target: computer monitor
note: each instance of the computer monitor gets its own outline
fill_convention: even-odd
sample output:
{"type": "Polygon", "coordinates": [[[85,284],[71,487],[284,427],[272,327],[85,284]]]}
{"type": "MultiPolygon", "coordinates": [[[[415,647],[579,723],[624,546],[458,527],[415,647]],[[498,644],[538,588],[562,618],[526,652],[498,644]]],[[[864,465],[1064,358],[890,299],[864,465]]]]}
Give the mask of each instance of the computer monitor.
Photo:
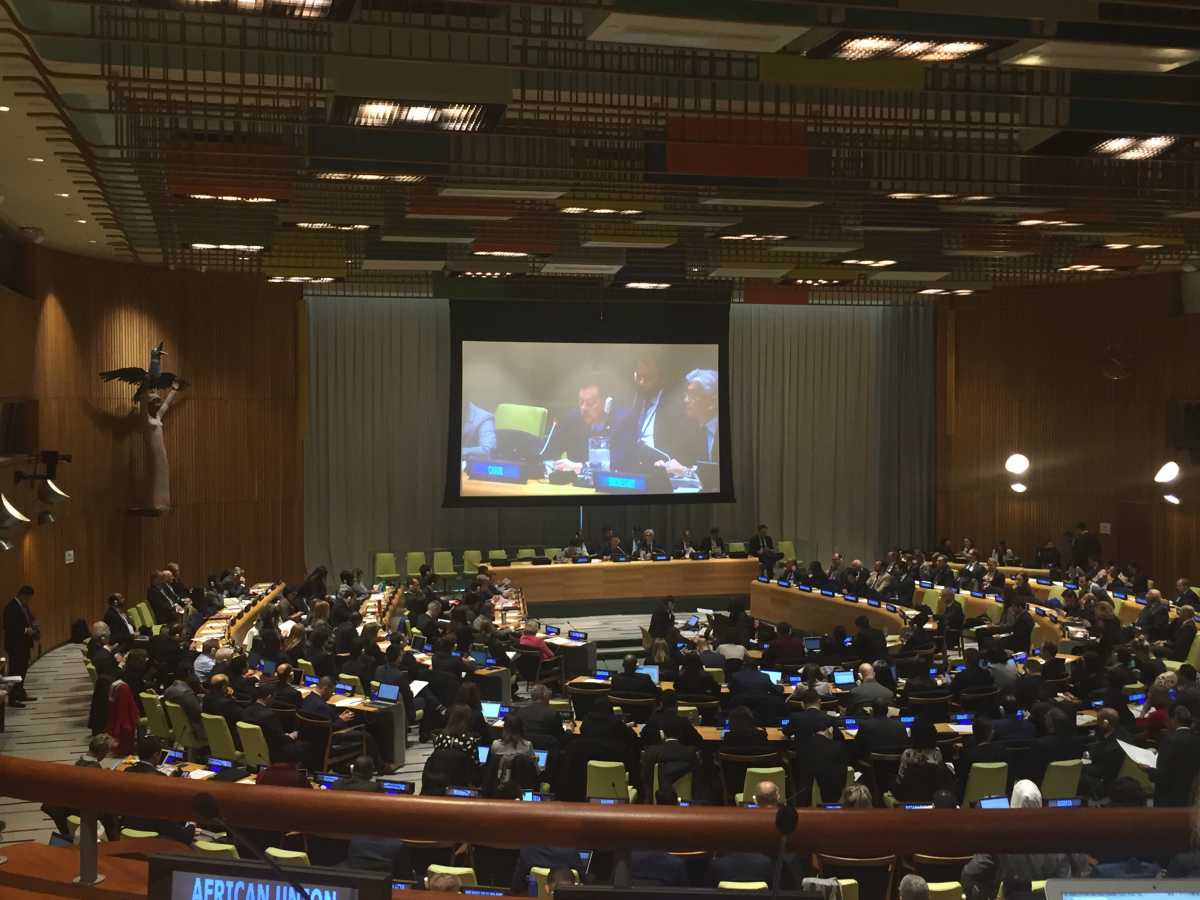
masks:
{"type": "Polygon", "coordinates": [[[834,685],[844,687],[853,686],[855,683],[855,672],[846,670],[837,670],[832,673],[834,685]]]}
{"type": "Polygon", "coordinates": [[[398,684],[386,683],[381,683],[375,693],[374,697],[375,701],[394,703],[398,701],[400,697],[400,687],[398,684]]]}
{"type": "Polygon", "coordinates": [[[543,793],[531,790],[524,790],[521,795],[520,800],[527,802],[541,802],[548,801],[553,799],[553,794],[543,793]]]}
{"type": "Polygon", "coordinates": [[[257,667],[260,672],[264,674],[274,674],[276,667],[276,663],[274,660],[260,659],[259,663],[257,667]]]}
{"type": "Polygon", "coordinates": [[[1046,882],[1045,889],[1046,900],[1200,900],[1200,879],[1161,879],[1157,880],[1135,879],[1088,879],[1084,880],[1068,879],[1051,879],[1046,882]]]}
{"type": "Polygon", "coordinates": [[[314,687],[318,685],[320,680],[319,676],[307,674],[303,676],[303,686],[310,687],[314,687]]]}
{"type": "Polygon", "coordinates": [[[982,809],[1009,809],[1009,800],[1008,796],[998,795],[994,796],[983,797],[976,801],[976,807],[982,809]]]}
{"type": "Polygon", "coordinates": [[[696,628],[699,624],[699,617],[695,615],[691,615],[687,620],[685,624],[685,628],[692,629],[696,628]]]}
{"type": "Polygon", "coordinates": [[[768,677],[772,683],[776,685],[780,684],[782,677],[782,671],[764,669],[760,669],[760,672],[768,677]]]}
{"type": "Polygon", "coordinates": [[[168,766],[178,765],[184,761],[184,751],[180,750],[170,749],[164,751],[163,756],[159,765],[168,766]]]}
{"type": "Polygon", "coordinates": [[[483,701],[481,704],[481,711],[484,719],[490,721],[505,718],[511,709],[497,701],[483,701]]]}
{"type": "Polygon", "coordinates": [[[490,752],[490,745],[479,745],[477,748],[477,757],[479,765],[486,765],[490,752]]]}
{"type": "Polygon", "coordinates": [[[540,749],[535,749],[534,752],[537,763],[537,767],[539,772],[545,771],[548,760],[548,750],[540,749]]]}
{"type": "Polygon", "coordinates": [[[557,626],[547,625],[543,627],[543,632],[548,636],[556,636],[560,634],[562,630],[557,626]]]}
{"type": "Polygon", "coordinates": [[[608,670],[596,670],[593,677],[598,680],[607,681],[611,680],[611,672],[608,670]]]}
{"type": "Polygon", "coordinates": [[[806,653],[820,652],[822,648],[822,639],[818,636],[810,636],[803,639],[804,648],[806,653]]]}
{"type": "Polygon", "coordinates": [[[588,631],[570,630],[568,633],[568,638],[573,641],[582,642],[586,642],[588,638],[588,631]]]}
{"type": "Polygon", "coordinates": [[[325,789],[331,786],[341,780],[342,776],[336,773],[316,773],[312,779],[318,788],[325,789]]]}
{"type": "Polygon", "coordinates": [[[847,717],[842,719],[842,729],[853,731],[858,729],[858,719],[851,717],[847,717]]]}
{"type": "Polygon", "coordinates": [[[389,795],[413,795],[415,792],[415,783],[411,782],[388,779],[381,779],[377,782],[381,785],[382,792],[389,795]]]}
{"type": "Polygon", "coordinates": [[[339,681],[335,683],[335,694],[344,696],[353,694],[355,690],[354,684],[339,681]]]}
{"type": "Polygon", "coordinates": [[[650,677],[656,685],[659,683],[660,678],[658,665],[645,665],[637,667],[636,672],[650,676],[650,677]]]}
{"type": "Polygon", "coordinates": [[[231,759],[215,757],[210,756],[207,760],[206,768],[211,772],[218,773],[235,767],[235,761],[231,759]]]}

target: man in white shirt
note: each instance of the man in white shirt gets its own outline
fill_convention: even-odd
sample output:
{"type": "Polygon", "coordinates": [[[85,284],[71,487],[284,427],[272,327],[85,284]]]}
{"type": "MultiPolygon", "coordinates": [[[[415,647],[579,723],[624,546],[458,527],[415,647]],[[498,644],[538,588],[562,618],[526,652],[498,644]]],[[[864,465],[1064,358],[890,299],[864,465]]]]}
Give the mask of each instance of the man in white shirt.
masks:
{"type": "Polygon", "coordinates": [[[220,643],[216,638],[210,638],[203,643],[201,652],[196,658],[193,665],[193,670],[198,680],[203,683],[207,680],[215,664],[215,657],[220,643]]]}

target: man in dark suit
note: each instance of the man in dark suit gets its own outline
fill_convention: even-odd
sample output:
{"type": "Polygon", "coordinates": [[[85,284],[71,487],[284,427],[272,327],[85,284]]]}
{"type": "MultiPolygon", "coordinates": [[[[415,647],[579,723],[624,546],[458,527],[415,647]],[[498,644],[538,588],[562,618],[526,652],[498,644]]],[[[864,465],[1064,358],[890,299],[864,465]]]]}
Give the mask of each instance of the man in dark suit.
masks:
{"type": "Polygon", "coordinates": [[[293,669],[289,663],[284,662],[277,665],[275,673],[275,679],[273,684],[268,685],[272,691],[272,703],[293,708],[298,708],[302,702],[303,696],[295,686],[293,682],[293,669]]]}
{"type": "Polygon", "coordinates": [[[1089,564],[1092,560],[1100,561],[1102,557],[1102,551],[1099,539],[1089,531],[1086,523],[1080,522],[1077,526],[1077,531],[1071,541],[1071,551],[1074,564],[1079,567],[1085,569],[1089,569],[1089,564]]]}
{"type": "MultiPolygon", "coordinates": [[[[304,699],[298,711],[305,715],[326,720],[331,723],[334,749],[360,743],[364,737],[364,726],[353,711],[349,710],[340,711],[328,702],[334,695],[335,682],[333,678],[326,676],[321,678],[317,686],[304,699]]],[[[376,762],[379,757],[378,748],[372,736],[365,735],[367,752],[376,762]]]]}
{"type": "Polygon", "coordinates": [[[642,531],[640,538],[635,541],[633,551],[635,556],[643,560],[653,559],[656,554],[665,552],[665,548],[657,541],[654,530],[650,528],[647,528],[642,531]]]}
{"type": "Polygon", "coordinates": [[[559,419],[542,458],[553,463],[555,471],[572,472],[577,475],[582,471],[583,465],[590,461],[589,442],[591,438],[607,438],[610,470],[622,471],[632,450],[633,437],[628,410],[613,408],[600,385],[594,379],[579,388],[575,412],[566,414],[559,419]]]}
{"type": "MultiPolygon", "coordinates": [[[[194,837],[195,825],[155,819],[127,816],[122,819],[122,827],[156,832],[162,837],[176,840],[190,846],[194,837]]],[[[125,769],[125,773],[159,776],[164,775],[155,766],[163,750],[161,740],[151,735],[145,735],[137,741],[137,762],[125,769]]]]}
{"type": "Polygon", "coordinates": [[[886,658],[886,639],[882,631],[871,626],[870,621],[865,615],[861,615],[854,620],[858,631],[853,644],[854,653],[856,657],[864,661],[873,662],[886,658]]]}
{"type": "Polygon", "coordinates": [[[898,753],[908,746],[909,738],[905,727],[898,718],[889,718],[888,713],[889,705],[887,701],[879,701],[872,706],[870,717],[860,721],[858,730],[852,745],[852,751],[857,759],[863,762],[869,761],[871,753],[898,753]]]}
{"type": "Polygon", "coordinates": [[[262,730],[272,759],[277,760],[282,759],[284,746],[298,738],[298,732],[286,733],[278,716],[270,707],[275,695],[270,685],[257,685],[255,692],[255,702],[240,711],[239,720],[257,726],[262,730]]]}
{"type": "Polygon", "coordinates": [[[1027,761],[1029,766],[1025,774],[1036,783],[1040,784],[1045,775],[1047,766],[1052,762],[1080,759],[1083,751],[1083,743],[1077,735],[1075,724],[1070,714],[1060,707],[1054,706],[1045,713],[1046,734],[1036,740],[1027,761]]]}
{"type": "Polygon", "coordinates": [[[663,691],[659,708],[649,716],[641,731],[641,739],[643,747],[649,747],[662,741],[668,733],[674,734],[676,739],[689,746],[699,750],[703,748],[703,740],[690,721],[679,714],[677,697],[675,691],[663,691]]]}
{"type": "Polygon", "coordinates": [[[127,648],[137,635],[137,630],[134,624],[125,611],[125,599],[121,594],[116,593],[109,596],[107,600],[107,607],[103,616],[104,623],[108,625],[112,641],[115,645],[127,648]]]}
{"type": "Polygon", "coordinates": [[[220,716],[225,719],[229,727],[231,735],[237,735],[236,724],[240,718],[242,710],[234,698],[234,693],[227,676],[219,673],[211,678],[202,703],[202,713],[209,715],[220,716]]]}
{"type": "Polygon", "coordinates": [[[1176,597],[1173,602],[1175,606],[1194,605],[1200,598],[1196,593],[1191,590],[1190,581],[1186,578],[1178,578],[1176,585],[1176,597]]]}
{"type": "Polygon", "coordinates": [[[611,693],[626,696],[659,696],[659,689],[650,676],[636,671],[638,664],[635,655],[629,654],[623,658],[623,672],[613,675],[611,693]]]}
{"type": "Polygon", "coordinates": [[[960,802],[964,794],[971,767],[975,763],[1009,762],[1008,752],[1004,746],[995,741],[993,724],[990,719],[981,718],[974,721],[972,738],[969,743],[961,752],[955,765],[958,782],[958,797],[960,802]]]}
{"type": "Polygon", "coordinates": [[[155,571],[152,575],[152,580],[147,592],[147,599],[157,624],[167,626],[181,620],[182,611],[166,585],[167,577],[163,571],[155,571]]]}
{"type": "Polygon", "coordinates": [[[359,630],[363,621],[362,613],[355,612],[350,617],[335,628],[333,636],[333,650],[334,654],[353,653],[358,642],[359,630]]]}
{"type": "Polygon", "coordinates": [[[759,559],[761,573],[768,576],[773,574],[775,565],[782,556],[776,551],[774,539],[769,535],[766,524],[760,524],[755,535],[749,542],[747,548],[749,555],[759,559]]]}
{"type": "Polygon", "coordinates": [[[707,552],[712,556],[725,556],[728,552],[726,543],[720,533],[720,528],[715,526],[710,529],[709,535],[702,543],[700,549],[707,552]]]}
{"type": "Polygon", "coordinates": [[[1186,807],[1192,804],[1196,779],[1200,772],[1200,734],[1194,730],[1192,712],[1182,703],[1174,703],[1170,709],[1168,732],[1161,741],[1156,768],[1150,773],[1155,785],[1154,802],[1156,807],[1171,806],[1186,807]]]}
{"type": "Polygon", "coordinates": [[[663,599],[658,605],[652,615],[648,631],[650,637],[654,639],[663,639],[669,641],[677,640],[677,632],[675,628],[673,598],[668,597],[663,599]]]}
{"type": "Polygon", "coordinates": [[[382,787],[374,778],[376,771],[374,763],[370,756],[363,755],[356,758],[352,763],[349,776],[342,779],[330,786],[330,790],[355,791],[359,792],[378,793],[382,792],[382,787]]]}
{"type": "Polygon", "coordinates": [[[648,790],[652,790],[654,770],[656,766],[660,767],[659,791],[673,791],[672,786],[680,779],[697,770],[699,759],[697,748],[686,741],[689,730],[694,731],[686,719],[677,716],[661,720],[660,724],[662,740],[643,750],[641,757],[642,783],[648,790]]]}
{"type": "Polygon", "coordinates": [[[1146,605],[1139,615],[1136,625],[1151,643],[1167,640],[1170,636],[1170,617],[1169,606],[1164,600],[1159,590],[1153,589],[1146,593],[1146,605]]]}
{"type": "MultiPolygon", "coordinates": [[[[23,585],[5,607],[3,618],[5,648],[8,659],[8,675],[25,677],[29,668],[33,646],[39,636],[38,626],[29,605],[34,595],[34,588],[29,585],[23,585]]],[[[10,690],[9,706],[19,707],[37,698],[27,695],[23,682],[14,685],[10,690]]]]}
{"type": "Polygon", "coordinates": [[[1129,743],[1134,743],[1134,739],[1119,727],[1120,717],[1114,709],[1104,707],[1097,712],[1097,730],[1096,739],[1088,744],[1086,749],[1092,763],[1084,768],[1084,777],[1094,799],[1106,798],[1110,789],[1117,778],[1126,758],[1125,750],[1119,744],[1120,739],[1129,743]]]}
{"type": "Polygon", "coordinates": [[[679,477],[689,473],[698,462],[720,463],[720,456],[718,372],[711,369],[694,369],[685,375],[686,391],[683,398],[684,411],[693,426],[691,439],[682,441],[680,446],[671,448],[671,460],[659,464],[673,477],[679,477]]]}
{"type": "Polygon", "coordinates": [[[727,670],[731,673],[728,682],[731,699],[736,697],[741,703],[750,697],[762,697],[775,692],[775,687],[769,676],[757,669],[745,665],[742,660],[730,660],[727,664],[727,670]]]}
{"type": "Polygon", "coordinates": [[[188,669],[181,669],[177,674],[173,683],[164,691],[163,698],[164,702],[169,702],[178,704],[188,719],[197,737],[204,740],[206,736],[201,715],[203,711],[201,702],[193,686],[194,682],[194,676],[188,669]]]}
{"type": "Polygon", "coordinates": [[[530,702],[514,710],[513,714],[523,725],[526,738],[538,749],[548,749],[558,746],[563,734],[562,722],[557,710],[550,706],[551,692],[545,684],[535,684],[530,690],[530,702]]]}
{"type": "Polygon", "coordinates": [[[868,581],[870,574],[860,559],[853,559],[849,567],[842,570],[840,582],[841,588],[844,592],[858,596],[865,596],[868,592],[868,581]]]}
{"type": "Polygon", "coordinates": [[[933,565],[930,570],[929,580],[937,587],[954,587],[956,578],[953,571],[948,567],[946,555],[941,554],[937,554],[934,559],[933,565]]]}
{"type": "Polygon", "coordinates": [[[114,679],[120,678],[121,673],[120,666],[110,649],[111,635],[107,624],[102,621],[93,624],[91,631],[91,639],[88,644],[87,653],[88,658],[92,663],[98,675],[114,679]]]}
{"type": "Polygon", "coordinates": [[[1189,604],[1179,607],[1179,613],[1174,625],[1174,630],[1170,639],[1162,645],[1165,658],[1170,660],[1181,661],[1186,660],[1190,651],[1197,632],[1194,607],[1189,604]]]}

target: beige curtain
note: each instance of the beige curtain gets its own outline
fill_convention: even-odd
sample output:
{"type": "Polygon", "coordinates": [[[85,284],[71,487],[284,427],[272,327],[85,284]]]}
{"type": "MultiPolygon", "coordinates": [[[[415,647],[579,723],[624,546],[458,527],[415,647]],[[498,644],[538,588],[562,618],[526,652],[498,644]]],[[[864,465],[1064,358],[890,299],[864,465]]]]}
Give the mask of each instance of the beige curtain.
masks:
{"type": "MultiPolygon", "coordinates": [[[[628,536],[635,526],[652,528],[672,543],[684,526],[698,535],[717,523],[729,539],[746,539],[760,520],[769,524],[776,539],[793,539],[801,555],[826,559],[832,550],[872,558],[888,546],[925,543],[931,538],[934,371],[934,313],[931,307],[733,306],[730,318],[730,365],[735,503],[584,508],[584,533],[590,540],[607,523],[628,536]]],[[[307,565],[370,570],[375,550],[479,549],[562,546],[579,525],[579,508],[442,509],[449,407],[449,304],[446,300],[309,297],[310,410],[305,449],[305,546],[307,565]]]]}

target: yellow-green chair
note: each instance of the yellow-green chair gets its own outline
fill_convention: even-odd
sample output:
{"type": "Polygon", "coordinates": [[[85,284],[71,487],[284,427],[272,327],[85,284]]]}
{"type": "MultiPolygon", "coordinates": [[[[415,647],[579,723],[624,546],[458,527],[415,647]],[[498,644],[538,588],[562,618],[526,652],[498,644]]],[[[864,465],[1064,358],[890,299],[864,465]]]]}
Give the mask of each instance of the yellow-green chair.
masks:
{"type": "Polygon", "coordinates": [[[359,696],[367,696],[360,677],[356,675],[343,674],[339,674],[337,681],[352,685],[355,694],[359,696]]]}
{"type": "Polygon", "coordinates": [[[197,735],[188,717],[179,704],[167,701],[163,704],[170,724],[175,737],[176,744],[189,752],[189,759],[194,752],[207,748],[206,742],[197,735]]]}
{"type": "Polygon", "coordinates": [[[759,891],[765,891],[769,889],[768,883],[764,881],[751,881],[747,882],[735,881],[719,881],[718,888],[724,890],[759,891]]]}
{"type": "Polygon", "coordinates": [[[147,691],[139,693],[147,721],[148,730],[156,737],[168,743],[174,743],[174,734],[158,695],[153,692],[147,691]]]}
{"type": "Polygon", "coordinates": [[[746,552],[746,546],[745,542],[732,541],[727,544],[729,553],[736,552],[746,552]]]}
{"type": "Polygon", "coordinates": [[[1199,630],[1192,643],[1186,658],[1182,661],[1168,660],[1163,660],[1164,665],[1170,670],[1177,671],[1184,662],[1189,663],[1194,667],[1200,668],[1200,632],[1199,630]]]}
{"type": "Polygon", "coordinates": [[[615,761],[589,760],[587,766],[586,796],[588,800],[595,798],[615,799],[621,802],[635,802],[637,795],[636,789],[628,785],[627,774],[624,763],[615,761]]]}
{"type": "MultiPolygon", "coordinates": [[[[814,779],[812,785],[810,804],[810,808],[819,808],[824,802],[820,788],[819,783],[814,779]]],[[[848,786],[854,782],[854,769],[848,766],[847,768],[845,781],[843,787],[848,786]]],[[[833,798],[828,802],[835,802],[840,798],[833,798]]]]}
{"type": "Polygon", "coordinates": [[[1008,764],[1004,762],[977,762],[972,764],[964,791],[963,806],[967,807],[983,797],[1007,795],[1008,773],[1008,764]]]}
{"type": "Polygon", "coordinates": [[[547,547],[543,549],[543,556],[552,560],[556,559],[562,552],[562,548],[554,547],[547,547]]]}
{"type": "Polygon", "coordinates": [[[1149,776],[1146,770],[1137,764],[1130,758],[1126,756],[1123,761],[1120,769],[1118,773],[1118,778],[1130,778],[1142,787],[1147,793],[1152,794],[1154,790],[1154,785],[1149,776]]]}
{"type": "Polygon", "coordinates": [[[374,556],[374,575],[376,581],[388,582],[397,581],[402,577],[396,566],[395,554],[391,552],[377,552],[374,556]]]}
{"type": "Polygon", "coordinates": [[[227,722],[223,716],[202,713],[201,717],[211,755],[225,759],[232,759],[239,762],[243,760],[243,753],[237,749],[227,722]]]}
{"type": "Polygon", "coordinates": [[[754,789],[760,782],[767,781],[773,782],[777,787],[780,798],[787,798],[785,770],[781,767],[750,767],[746,769],[744,778],[743,791],[735,794],[735,803],[742,806],[744,801],[748,802],[753,795],[754,789]]]}
{"type": "Polygon", "coordinates": [[[431,876],[440,874],[456,876],[464,887],[474,887],[478,885],[477,875],[472,867],[466,867],[435,864],[430,864],[426,871],[426,880],[431,876]]]}
{"type": "Polygon", "coordinates": [[[942,882],[928,883],[929,900],[963,900],[964,894],[962,884],[956,880],[949,882],[942,882]]]}
{"type": "Polygon", "coordinates": [[[859,900],[859,885],[856,879],[845,879],[839,878],[837,880],[841,893],[842,900],[859,900]]]}
{"type": "Polygon", "coordinates": [[[420,567],[427,563],[426,554],[422,551],[410,551],[406,553],[406,571],[408,576],[418,576],[420,573],[420,567]]]}
{"type": "Polygon", "coordinates": [[[725,669],[717,667],[710,668],[705,666],[704,671],[710,675],[711,675],[718,685],[724,684],[726,679],[725,674],[725,669]]]}
{"type": "Polygon", "coordinates": [[[144,601],[136,606],[140,610],[142,622],[149,627],[154,634],[160,633],[164,625],[158,623],[148,602],[144,601]]]}
{"type": "Polygon", "coordinates": [[[129,828],[122,828],[120,834],[123,839],[147,839],[160,837],[159,832],[129,828]]]}
{"type": "Polygon", "coordinates": [[[266,766],[271,764],[269,747],[260,726],[244,722],[238,722],[236,726],[243,750],[244,760],[247,765],[266,766]]]}
{"type": "Polygon", "coordinates": [[[298,657],[297,662],[302,674],[316,677],[315,666],[311,661],[298,657]]]}
{"type": "Polygon", "coordinates": [[[143,619],[140,608],[134,606],[126,611],[129,618],[135,630],[140,632],[141,627],[151,625],[143,619]]]}
{"type": "Polygon", "coordinates": [[[307,852],[303,851],[295,851],[272,847],[267,847],[264,852],[278,863],[282,865],[302,865],[306,866],[311,865],[307,852]]]}
{"type": "Polygon", "coordinates": [[[509,558],[505,549],[490,549],[488,552],[488,557],[489,561],[496,560],[505,560],[509,558]]]}
{"type": "Polygon", "coordinates": [[[454,566],[453,555],[451,551],[435,551],[433,555],[433,573],[435,576],[443,579],[457,578],[459,573],[454,566]]]}
{"type": "Polygon", "coordinates": [[[1041,786],[1041,793],[1044,800],[1068,798],[1077,796],[1083,764],[1081,759],[1074,760],[1055,761],[1048,764],[1041,786]]]}
{"type": "Polygon", "coordinates": [[[482,564],[483,556],[481,550],[462,550],[462,570],[463,576],[468,582],[475,577],[478,571],[478,567],[482,564]]]}
{"type": "Polygon", "coordinates": [[[96,684],[98,677],[97,671],[93,663],[89,660],[85,660],[85,667],[91,683],[94,687],[96,684]]]}
{"type": "Polygon", "coordinates": [[[516,556],[517,559],[531,559],[537,556],[535,548],[518,548],[516,556]]]}
{"type": "MultiPolygon", "coordinates": [[[[690,772],[672,783],[672,789],[680,800],[692,801],[693,797],[693,776],[690,772]]],[[[656,803],[659,790],[659,780],[661,765],[655,765],[653,771],[653,787],[652,802],[656,803]]]]}
{"type": "Polygon", "coordinates": [[[199,853],[211,857],[233,859],[240,859],[240,855],[235,845],[231,844],[201,840],[195,840],[192,845],[192,848],[199,853]]]}
{"type": "Polygon", "coordinates": [[[496,406],[495,417],[495,427],[497,431],[504,430],[511,430],[520,431],[539,438],[544,435],[549,416],[548,409],[541,407],[506,403],[502,403],[496,406]]]}
{"type": "MultiPolygon", "coordinates": [[[[546,867],[531,867],[530,874],[534,877],[536,885],[536,896],[543,898],[549,897],[548,885],[550,873],[550,869],[546,867]]],[[[578,871],[572,868],[572,872],[577,882],[581,881],[578,871]]]]}
{"type": "Polygon", "coordinates": [[[791,560],[796,559],[796,552],[793,541],[789,540],[782,540],[777,543],[777,550],[781,555],[781,559],[785,562],[791,560]]]}

